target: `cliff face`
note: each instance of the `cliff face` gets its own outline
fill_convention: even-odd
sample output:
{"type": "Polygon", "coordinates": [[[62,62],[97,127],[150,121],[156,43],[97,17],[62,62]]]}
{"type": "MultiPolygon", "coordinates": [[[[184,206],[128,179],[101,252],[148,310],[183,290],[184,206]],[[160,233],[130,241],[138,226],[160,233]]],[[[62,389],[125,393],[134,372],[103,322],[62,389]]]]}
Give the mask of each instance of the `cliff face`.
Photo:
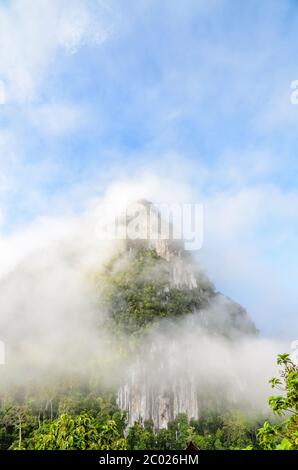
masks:
{"type": "MultiPolygon", "coordinates": [[[[178,378],[170,385],[159,380],[154,381],[151,374],[148,375],[148,363],[145,368],[138,359],[133,368],[129,371],[127,380],[119,390],[117,396],[117,403],[120,408],[127,412],[128,420],[128,426],[132,426],[136,422],[143,423],[148,420],[152,421],[155,429],[159,429],[166,428],[168,422],[172,420],[180,413],[184,413],[191,417],[198,418],[199,414],[199,398],[196,387],[190,376],[178,378]]],[[[156,377],[162,377],[163,368],[168,368],[168,364],[162,363],[158,365],[152,362],[152,367],[155,369],[156,377]]],[[[154,354],[152,354],[152,359],[154,358],[154,354]]]]}
{"type": "MultiPolygon", "coordinates": [[[[141,239],[127,240],[123,252],[109,265],[108,274],[109,293],[107,297],[110,313],[114,321],[127,334],[137,335],[141,338],[146,336],[150,325],[158,329],[158,324],[168,320],[175,322],[188,315],[193,315],[192,321],[209,333],[232,339],[239,336],[256,334],[256,328],[244,309],[230,299],[215,291],[213,285],[198,266],[189,252],[184,252],[182,240],[161,239],[159,231],[161,220],[159,213],[155,225],[150,225],[149,214],[150,203],[146,203],[138,216],[139,230],[147,236],[141,239]]],[[[137,421],[142,422],[152,420],[156,429],[163,428],[180,413],[186,413],[189,418],[198,418],[202,404],[200,388],[194,379],[189,368],[177,368],[177,356],[174,351],[180,340],[176,337],[172,339],[173,354],[168,349],[164,355],[156,344],[147,340],[146,353],[142,348],[142,338],[134,353],[135,360],[127,372],[126,377],[118,392],[117,399],[119,407],[128,413],[128,425],[132,425],[137,421]]],[[[203,361],[203,357],[193,357],[186,347],[184,360],[203,361]]]]}

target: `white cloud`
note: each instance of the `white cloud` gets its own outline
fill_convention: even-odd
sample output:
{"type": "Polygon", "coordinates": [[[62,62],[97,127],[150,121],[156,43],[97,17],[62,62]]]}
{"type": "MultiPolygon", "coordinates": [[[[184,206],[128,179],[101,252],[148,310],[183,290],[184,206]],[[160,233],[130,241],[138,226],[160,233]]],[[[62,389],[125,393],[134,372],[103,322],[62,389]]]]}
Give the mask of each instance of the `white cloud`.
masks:
{"type": "Polygon", "coordinates": [[[75,221],[69,217],[66,219],[45,218],[40,218],[20,231],[10,236],[5,237],[0,235],[0,257],[1,261],[0,274],[0,278],[7,273],[28,256],[37,251],[41,250],[67,235],[73,228],[75,221]]]}
{"type": "Polygon", "coordinates": [[[297,335],[296,294],[296,281],[298,273],[295,250],[297,229],[298,195],[297,191],[284,191],[273,185],[267,185],[255,186],[251,185],[245,188],[226,191],[219,191],[215,194],[205,198],[205,244],[201,256],[208,271],[218,286],[231,296],[238,295],[238,301],[244,304],[253,316],[256,323],[262,330],[278,332],[289,337],[297,335]]]}
{"type": "Polygon", "coordinates": [[[29,118],[37,129],[51,136],[61,136],[72,132],[79,128],[86,121],[84,118],[84,111],[76,105],[70,104],[54,103],[50,103],[39,107],[32,107],[28,113],[29,118]]]}
{"type": "Polygon", "coordinates": [[[16,164],[16,143],[14,134],[9,130],[0,130],[0,195],[8,190],[12,188],[12,181],[11,177],[12,171],[16,164]]]}
{"type": "Polygon", "coordinates": [[[72,9],[67,8],[61,11],[61,15],[58,32],[59,43],[70,52],[74,53],[80,45],[89,44],[100,44],[106,40],[110,35],[112,31],[112,26],[107,20],[113,12],[105,3],[97,1],[92,4],[97,5],[102,7],[100,18],[94,19],[94,12],[91,7],[92,2],[84,2],[84,8],[82,2],[72,2],[72,9]]]}
{"type": "MultiPolygon", "coordinates": [[[[144,197],[155,202],[202,202],[205,206],[205,216],[204,245],[198,256],[211,279],[219,289],[241,303],[249,312],[262,332],[280,334],[293,339],[297,337],[296,291],[297,267],[296,244],[298,201],[298,194],[294,191],[284,191],[273,185],[248,185],[244,187],[231,187],[223,191],[220,187],[212,190],[210,194],[200,192],[199,174],[197,194],[187,183],[184,174],[175,176],[169,169],[167,176],[147,173],[138,169],[137,177],[125,178],[120,181],[114,181],[107,189],[107,181],[102,184],[101,191],[106,189],[104,201],[110,207],[121,206],[133,200],[144,197]]],[[[16,262],[36,249],[46,245],[47,240],[68,230],[67,214],[68,208],[58,221],[48,218],[39,220],[33,226],[18,233],[8,239],[0,238],[0,253],[1,265],[0,274],[13,266],[16,262]]],[[[85,203],[91,213],[96,209],[99,198],[95,197],[85,203]]],[[[93,185],[87,197],[98,194],[98,186],[93,185]]],[[[77,200],[79,195],[67,194],[67,202],[77,200]]],[[[86,230],[86,238],[92,237],[92,227],[86,230]]],[[[80,185],[79,200],[86,199],[86,194],[82,195],[82,189],[80,185]]],[[[64,199],[55,204],[63,208],[64,199]]],[[[208,172],[204,176],[209,180],[208,172]]]]}
{"type": "Polygon", "coordinates": [[[279,129],[282,127],[287,129],[292,128],[296,129],[298,125],[298,109],[296,105],[291,102],[291,95],[292,91],[290,88],[290,81],[288,82],[284,79],[276,90],[273,90],[265,103],[264,107],[259,112],[259,114],[256,119],[256,125],[261,131],[265,131],[279,129]]]}
{"type": "MultiPolygon", "coordinates": [[[[20,165],[27,165],[27,176],[31,154],[26,155],[26,140],[34,140],[34,134],[23,133],[23,124],[27,125],[26,117],[37,130],[52,137],[70,133],[87,122],[86,109],[72,102],[60,102],[49,95],[45,87],[47,78],[55,73],[56,67],[67,54],[74,53],[83,45],[98,45],[109,37],[114,19],[112,9],[108,9],[101,0],[10,0],[0,3],[0,104],[13,104],[18,106],[0,108],[5,128],[0,129],[0,197],[12,190],[17,191],[25,183],[20,165]],[[19,119],[21,111],[22,120],[19,119]]],[[[6,211],[4,199],[0,203],[6,211]]],[[[35,167],[32,179],[34,180],[36,171],[35,167]]],[[[44,157],[40,154],[39,161],[44,157]]],[[[34,182],[31,181],[30,191],[34,182]]]]}
{"type": "Polygon", "coordinates": [[[75,52],[81,46],[85,44],[100,43],[108,37],[111,31],[111,12],[104,8],[101,2],[95,2],[75,0],[12,0],[0,6],[0,78],[6,82],[7,94],[7,100],[23,101],[34,97],[39,85],[46,74],[48,69],[59,50],[75,52]]]}
{"type": "Polygon", "coordinates": [[[6,96],[5,85],[3,81],[1,79],[0,82],[0,105],[1,105],[5,104],[6,100],[6,96]]]}

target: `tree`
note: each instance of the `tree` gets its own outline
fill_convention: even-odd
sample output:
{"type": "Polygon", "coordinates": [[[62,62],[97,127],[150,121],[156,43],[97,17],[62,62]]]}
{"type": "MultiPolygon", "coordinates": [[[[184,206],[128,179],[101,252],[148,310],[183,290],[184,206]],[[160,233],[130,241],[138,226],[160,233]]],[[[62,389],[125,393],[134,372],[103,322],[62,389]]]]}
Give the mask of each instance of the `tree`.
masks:
{"type": "Polygon", "coordinates": [[[156,448],[156,439],[153,430],[153,426],[151,421],[146,421],[143,427],[140,423],[136,423],[131,427],[129,429],[127,437],[127,445],[129,450],[142,450],[146,449],[147,450],[156,448]]]}
{"type": "Polygon", "coordinates": [[[25,449],[38,450],[122,450],[126,448],[126,444],[125,440],[119,432],[116,422],[110,419],[103,423],[99,423],[99,421],[87,412],[74,416],[67,414],[63,414],[51,422],[47,421],[38,429],[33,432],[31,437],[24,442],[25,449]]]}
{"type": "Polygon", "coordinates": [[[298,450],[298,366],[293,362],[288,354],[278,354],[277,364],[282,367],[279,373],[279,378],[273,377],[270,381],[272,387],[282,393],[269,397],[269,404],[275,414],[281,418],[286,417],[283,422],[272,425],[267,421],[258,432],[258,438],[261,445],[264,449],[289,450],[298,450]]]}
{"type": "Polygon", "coordinates": [[[108,313],[107,320],[107,326],[112,329],[114,335],[122,334],[138,336],[157,324],[164,318],[176,318],[189,313],[206,305],[211,296],[215,294],[211,285],[201,280],[199,287],[176,287],[171,285],[171,266],[169,262],[158,255],[156,250],[139,247],[130,254],[131,258],[129,264],[125,256],[118,256],[110,261],[103,270],[95,276],[95,282],[100,295],[100,306],[108,313]]]}
{"type": "Polygon", "coordinates": [[[31,407],[29,403],[25,403],[23,404],[7,404],[7,406],[3,413],[2,422],[6,428],[12,427],[17,435],[17,441],[11,446],[15,449],[23,450],[23,437],[27,435],[31,432],[33,428],[36,424],[36,417],[32,416],[31,407]]]}

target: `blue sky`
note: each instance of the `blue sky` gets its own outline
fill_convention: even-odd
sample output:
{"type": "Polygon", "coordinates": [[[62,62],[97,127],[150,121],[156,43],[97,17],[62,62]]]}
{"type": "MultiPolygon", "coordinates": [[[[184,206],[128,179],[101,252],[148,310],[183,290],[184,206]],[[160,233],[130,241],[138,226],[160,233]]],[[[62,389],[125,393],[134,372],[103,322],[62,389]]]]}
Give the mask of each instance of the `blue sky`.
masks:
{"type": "Polygon", "coordinates": [[[243,2],[218,0],[105,0],[0,0],[0,75],[3,103],[0,107],[0,208],[1,212],[0,239],[8,239],[41,216],[52,216],[81,211],[88,200],[103,193],[110,184],[122,179],[137,181],[146,173],[171,183],[175,195],[175,187],[186,184],[193,199],[204,203],[206,218],[205,243],[200,258],[218,287],[246,306],[262,330],[268,333],[298,336],[296,281],[298,261],[296,245],[298,229],[297,147],[298,107],[290,102],[291,82],[298,78],[298,6],[296,1],[276,0],[243,2]]]}

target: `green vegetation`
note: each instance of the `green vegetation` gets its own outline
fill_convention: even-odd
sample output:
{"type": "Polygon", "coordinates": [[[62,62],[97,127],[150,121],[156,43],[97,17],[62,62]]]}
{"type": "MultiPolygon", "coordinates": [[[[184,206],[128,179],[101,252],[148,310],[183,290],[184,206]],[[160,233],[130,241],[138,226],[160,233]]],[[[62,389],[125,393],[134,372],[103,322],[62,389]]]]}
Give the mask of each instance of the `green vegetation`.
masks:
{"type": "Polygon", "coordinates": [[[67,414],[63,414],[51,422],[45,422],[26,439],[23,446],[17,445],[16,447],[12,446],[12,449],[17,448],[36,450],[122,450],[126,449],[126,442],[120,433],[115,420],[110,419],[102,423],[87,412],[74,416],[67,414]]]}
{"type": "Polygon", "coordinates": [[[205,414],[198,420],[191,419],[190,422],[184,414],[180,414],[173,421],[169,423],[167,429],[162,429],[155,433],[153,432],[152,425],[149,421],[143,426],[137,423],[129,429],[127,440],[128,449],[135,450],[141,449],[164,450],[181,450],[185,449],[191,440],[200,450],[207,450],[242,449],[249,446],[256,449],[260,448],[256,439],[257,422],[249,420],[239,413],[229,413],[227,412],[220,415],[215,413],[209,413],[205,414]]]}
{"type": "Polygon", "coordinates": [[[112,396],[101,396],[73,394],[55,399],[57,406],[51,418],[44,405],[33,400],[21,404],[4,402],[0,415],[0,440],[1,450],[106,450],[135,450],[139,449],[154,450],[183,450],[191,440],[202,450],[209,449],[213,450],[222,449],[240,449],[248,446],[259,448],[255,437],[256,433],[256,423],[250,422],[242,415],[238,413],[226,413],[222,415],[209,413],[203,416],[198,420],[188,420],[185,414],[178,415],[166,428],[155,432],[152,424],[149,420],[142,425],[136,422],[125,434],[126,422],[126,415],[118,409],[112,396]]]}
{"type": "Polygon", "coordinates": [[[49,407],[49,402],[33,399],[24,399],[21,403],[4,401],[0,414],[0,445],[2,450],[8,449],[19,450],[23,449],[44,450],[69,450],[78,449],[85,450],[92,449],[113,450],[126,448],[126,442],[124,438],[124,430],[126,426],[125,414],[119,410],[112,395],[105,395],[97,396],[93,394],[86,395],[74,392],[53,398],[53,408],[49,407]]]}
{"type": "Polygon", "coordinates": [[[207,305],[208,299],[214,294],[210,285],[201,283],[200,287],[194,288],[181,287],[177,288],[170,285],[171,274],[169,264],[166,260],[158,256],[155,250],[140,248],[129,255],[129,259],[118,257],[113,260],[106,266],[105,270],[96,276],[96,282],[100,291],[101,307],[106,310],[108,321],[112,330],[128,335],[139,335],[164,318],[177,318],[192,312],[207,305]]]}
{"type": "MultiPolygon", "coordinates": [[[[273,423],[267,421],[261,426],[264,420],[259,417],[248,417],[236,410],[216,412],[205,409],[198,420],[189,420],[186,415],[180,414],[164,429],[154,430],[152,422],[136,423],[127,430],[127,415],[117,407],[115,394],[99,388],[99,377],[85,377],[83,381],[73,377],[64,377],[49,388],[32,385],[25,390],[8,393],[0,398],[0,450],[55,450],[93,449],[98,450],[118,449],[173,450],[185,449],[190,440],[201,450],[268,449],[298,449],[298,369],[286,353],[278,356],[278,363],[282,368],[279,378],[271,379],[272,387],[280,390],[280,395],[269,397],[269,404],[280,420],[273,423]]],[[[170,285],[170,265],[154,251],[140,247],[135,250],[111,261],[104,270],[95,277],[100,296],[100,308],[106,311],[105,325],[112,333],[121,353],[125,354],[125,347],[137,338],[141,339],[145,333],[165,318],[176,319],[197,309],[204,307],[215,294],[211,285],[202,281],[197,288],[176,288],[170,285]],[[125,338],[125,342],[121,343],[120,338],[125,338]]]]}
{"type": "Polygon", "coordinates": [[[288,354],[279,354],[277,364],[281,366],[280,374],[280,378],[273,377],[270,381],[271,385],[281,393],[277,395],[269,397],[269,404],[274,412],[280,417],[285,417],[282,422],[272,425],[268,422],[265,423],[258,433],[259,442],[264,449],[287,450],[298,450],[298,367],[290,358],[288,354]]]}
{"type": "Polygon", "coordinates": [[[0,412],[0,450],[18,449],[45,450],[73,450],[77,449],[114,450],[136,450],[141,449],[150,450],[174,450],[185,449],[190,440],[201,450],[232,450],[241,449],[298,450],[298,369],[286,353],[278,356],[278,364],[282,366],[280,377],[271,379],[271,386],[278,389],[283,393],[269,398],[269,403],[273,410],[282,420],[276,423],[265,422],[261,428],[261,417],[246,416],[238,411],[225,411],[219,412],[205,411],[199,419],[190,420],[183,414],[178,415],[173,421],[169,422],[166,429],[154,430],[152,422],[136,423],[126,430],[126,415],[117,406],[113,394],[70,390],[57,396],[52,393],[46,394],[52,398],[43,399],[24,396],[14,400],[3,400],[0,412]]]}

